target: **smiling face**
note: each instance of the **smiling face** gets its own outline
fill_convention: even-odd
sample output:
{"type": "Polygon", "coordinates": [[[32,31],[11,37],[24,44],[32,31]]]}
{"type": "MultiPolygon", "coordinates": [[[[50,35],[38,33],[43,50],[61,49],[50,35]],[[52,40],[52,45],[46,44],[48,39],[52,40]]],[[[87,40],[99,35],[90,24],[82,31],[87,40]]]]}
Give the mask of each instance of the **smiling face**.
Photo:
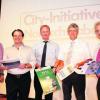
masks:
{"type": "Polygon", "coordinates": [[[79,30],[77,25],[75,24],[71,24],[70,26],[69,24],[68,31],[68,35],[71,40],[73,40],[77,39],[78,34],[79,30]]]}
{"type": "Polygon", "coordinates": [[[40,30],[40,34],[43,40],[48,41],[50,36],[50,30],[49,26],[45,25],[41,26],[40,30]]]}
{"type": "Polygon", "coordinates": [[[69,37],[71,40],[75,40],[77,38],[78,34],[78,30],[72,27],[70,29],[69,27],[68,33],[69,37]]]}
{"type": "Polygon", "coordinates": [[[22,32],[18,31],[15,31],[13,34],[14,45],[15,44],[22,44],[23,38],[22,32]]]}
{"type": "Polygon", "coordinates": [[[100,39],[100,22],[98,22],[95,26],[95,33],[97,38],[100,39]]]}

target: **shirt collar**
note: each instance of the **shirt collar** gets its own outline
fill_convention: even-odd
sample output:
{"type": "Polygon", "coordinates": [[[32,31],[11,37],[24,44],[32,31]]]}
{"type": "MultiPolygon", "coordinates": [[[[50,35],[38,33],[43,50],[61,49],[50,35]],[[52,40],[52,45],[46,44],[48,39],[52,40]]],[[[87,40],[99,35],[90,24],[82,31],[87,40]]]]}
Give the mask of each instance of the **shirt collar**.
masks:
{"type": "MultiPolygon", "coordinates": [[[[46,40],[42,40],[43,44],[45,41],[46,40]]],[[[50,40],[46,41],[49,42],[50,42],[50,40]]]]}
{"type": "Polygon", "coordinates": [[[76,40],[70,40],[70,42],[72,42],[76,43],[78,40],[79,39],[74,39],[76,40]]]}
{"type": "MultiPolygon", "coordinates": [[[[23,43],[22,43],[19,48],[21,48],[25,46],[23,43]]],[[[13,45],[11,46],[16,48],[14,43],[13,45]]]]}

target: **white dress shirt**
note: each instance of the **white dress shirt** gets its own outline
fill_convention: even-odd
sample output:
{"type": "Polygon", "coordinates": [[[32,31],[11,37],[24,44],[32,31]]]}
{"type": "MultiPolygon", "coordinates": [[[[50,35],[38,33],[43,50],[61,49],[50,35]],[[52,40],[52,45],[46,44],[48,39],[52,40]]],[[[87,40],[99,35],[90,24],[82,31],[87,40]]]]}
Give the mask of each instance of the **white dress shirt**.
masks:
{"type": "MultiPolygon", "coordinates": [[[[18,50],[13,44],[13,46],[5,49],[4,56],[4,60],[13,59],[19,59],[21,63],[29,63],[33,66],[35,63],[35,59],[32,48],[25,45],[21,45],[18,50]]],[[[24,69],[26,68],[22,69],[18,68],[12,68],[14,69],[10,69],[9,68],[8,73],[13,74],[23,74],[29,71],[31,69],[24,69]]]]}
{"type": "MultiPolygon", "coordinates": [[[[48,66],[53,66],[55,62],[58,57],[59,47],[56,43],[52,41],[48,41],[47,46],[46,54],[46,58],[45,65],[48,66]]],[[[36,43],[33,48],[34,53],[36,60],[36,64],[37,62],[40,66],[41,65],[41,61],[43,50],[44,44],[46,44],[42,41],[41,41],[37,43],[36,43]]]]}
{"type": "MultiPolygon", "coordinates": [[[[74,43],[72,52],[70,62],[71,66],[72,64],[74,69],[74,66],[78,63],[87,59],[91,57],[90,56],[89,50],[87,44],[77,39],[73,41],[75,42],[74,43]]],[[[70,55],[68,55],[70,44],[72,41],[70,40],[68,41],[61,46],[60,51],[58,58],[59,59],[64,61],[64,66],[67,66],[67,57],[70,55]]]]}

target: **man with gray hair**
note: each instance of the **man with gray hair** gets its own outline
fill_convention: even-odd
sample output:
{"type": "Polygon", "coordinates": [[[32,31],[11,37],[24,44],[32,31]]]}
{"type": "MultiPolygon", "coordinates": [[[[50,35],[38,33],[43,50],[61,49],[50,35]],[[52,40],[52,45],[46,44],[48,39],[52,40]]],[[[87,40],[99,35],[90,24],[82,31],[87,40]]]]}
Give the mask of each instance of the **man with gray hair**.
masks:
{"type": "MultiPolygon", "coordinates": [[[[87,45],[83,42],[79,40],[78,41],[79,28],[77,24],[75,23],[73,23],[69,25],[67,31],[68,32],[69,40],[66,42],[64,44],[61,48],[60,51],[58,58],[58,62],[59,60],[61,63],[61,60],[63,64],[64,62],[64,67],[67,67],[67,69],[70,69],[71,72],[69,76],[65,78],[62,82],[62,86],[64,95],[64,100],[71,100],[72,86],[73,86],[75,93],[76,99],[79,100],[85,100],[85,92],[86,80],[85,75],[81,75],[76,73],[74,69],[75,69],[76,65],[80,62],[85,60],[89,58],[89,53],[87,45]],[[70,68],[67,66],[70,65],[71,65],[70,68]]],[[[59,68],[59,65],[58,66],[59,68]]]]}

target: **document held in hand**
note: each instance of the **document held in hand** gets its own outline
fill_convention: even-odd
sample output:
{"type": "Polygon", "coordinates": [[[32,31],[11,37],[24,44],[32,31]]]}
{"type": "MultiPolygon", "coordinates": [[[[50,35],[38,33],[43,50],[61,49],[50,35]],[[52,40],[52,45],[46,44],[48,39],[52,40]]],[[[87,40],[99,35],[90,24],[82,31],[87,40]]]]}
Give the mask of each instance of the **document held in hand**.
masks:
{"type": "Polygon", "coordinates": [[[66,66],[65,66],[60,70],[57,72],[57,75],[60,80],[63,80],[64,79],[74,72],[73,67],[74,66],[70,64],[66,66]]]}
{"type": "Polygon", "coordinates": [[[0,65],[1,64],[5,66],[9,68],[8,69],[19,67],[20,64],[20,60],[14,59],[12,60],[4,60],[0,61],[0,65]]]}
{"type": "Polygon", "coordinates": [[[83,66],[82,66],[81,70],[82,70],[84,74],[99,74],[100,73],[99,69],[100,71],[100,62],[92,61],[88,63],[87,63],[83,66]]]}
{"type": "Polygon", "coordinates": [[[44,67],[41,69],[35,69],[37,75],[39,79],[41,86],[43,90],[43,94],[45,95],[53,92],[60,89],[60,86],[56,77],[56,76],[52,70],[51,67],[44,67]]]}

